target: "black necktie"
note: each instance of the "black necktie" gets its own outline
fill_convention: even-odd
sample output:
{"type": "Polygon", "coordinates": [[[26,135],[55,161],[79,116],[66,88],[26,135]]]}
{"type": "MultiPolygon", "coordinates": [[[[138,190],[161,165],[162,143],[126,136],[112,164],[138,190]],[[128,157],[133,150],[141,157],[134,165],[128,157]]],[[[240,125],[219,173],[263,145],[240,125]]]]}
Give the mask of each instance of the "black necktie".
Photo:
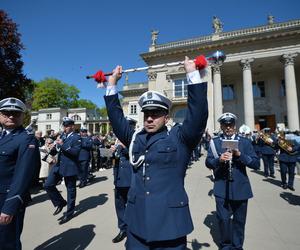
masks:
{"type": "Polygon", "coordinates": [[[0,137],[0,140],[4,138],[7,133],[6,130],[3,130],[0,137]]]}

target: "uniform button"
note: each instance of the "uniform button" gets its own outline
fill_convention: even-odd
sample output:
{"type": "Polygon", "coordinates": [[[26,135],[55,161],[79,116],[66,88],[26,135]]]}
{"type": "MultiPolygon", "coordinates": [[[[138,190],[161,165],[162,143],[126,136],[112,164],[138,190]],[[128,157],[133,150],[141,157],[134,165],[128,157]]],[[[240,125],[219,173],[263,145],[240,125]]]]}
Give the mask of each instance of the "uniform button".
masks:
{"type": "Polygon", "coordinates": [[[150,177],[146,177],[146,180],[150,180],[150,177]]]}
{"type": "Polygon", "coordinates": [[[148,191],[145,193],[148,195],[151,193],[148,191]]]}
{"type": "Polygon", "coordinates": [[[145,153],[148,153],[148,150],[146,150],[145,153]]]}
{"type": "Polygon", "coordinates": [[[146,163],[146,166],[149,166],[149,163],[146,163]]]}
{"type": "Polygon", "coordinates": [[[182,202],[181,200],[180,205],[183,206],[184,204],[183,200],[182,202]]]}

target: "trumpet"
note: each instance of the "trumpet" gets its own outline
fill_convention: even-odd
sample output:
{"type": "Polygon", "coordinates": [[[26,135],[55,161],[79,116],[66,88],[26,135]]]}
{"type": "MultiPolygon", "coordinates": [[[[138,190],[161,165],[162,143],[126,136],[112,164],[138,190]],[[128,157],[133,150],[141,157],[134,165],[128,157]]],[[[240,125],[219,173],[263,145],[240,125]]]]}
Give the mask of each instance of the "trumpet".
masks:
{"type": "Polygon", "coordinates": [[[259,139],[259,138],[263,140],[264,143],[272,147],[274,147],[275,146],[274,141],[271,137],[270,135],[265,134],[265,133],[260,131],[259,133],[258,131],[258,135],[257,139],[259,139]]]}
{"type": "Polygon", "coordinates": [[[278,136],[278,146],[283,150],[290,155],[296,155],[298,152],[297,151],[293,152],[292,149],[293,145],[290,141],[286,140],[284,135],[280,134],[278,136]]]}

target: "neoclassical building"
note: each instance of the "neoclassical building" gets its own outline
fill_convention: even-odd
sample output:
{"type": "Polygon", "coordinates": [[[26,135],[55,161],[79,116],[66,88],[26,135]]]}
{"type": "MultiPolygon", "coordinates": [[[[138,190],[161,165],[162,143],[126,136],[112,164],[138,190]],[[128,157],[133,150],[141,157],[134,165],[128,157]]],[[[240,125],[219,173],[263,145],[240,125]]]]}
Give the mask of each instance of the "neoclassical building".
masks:
{"type": "MultiPolygon", "coordinates": [[[[291,130],[299,130],[300,64],[300,20],[293,20],[279,23],[275,23],[273,18],[269,15],[267,24],[256,27],[224,32],[222,27],[215,27],[212,34],[196,38],[161,44],[157,43],[158,31],[152,31],[152,43],[148,51],[140,55],[148,66],[173,62],[182,61],[185,55],[194,58],[201,54],[210,55],[217,50],[221,50],[225,53],[227,58],[223,64],[209,64],[207,77],[208,88],[209,117],[207,126],[210,132],[220,129],[217,118],[224,112],[232,112],[238,116],[238,127],[245,124],[253,130],[269,127],[274,131],[277,126],[289,128],[291,130]]],[[[174,102],[170,113],[172,121],[179,122],[183,120],[186,108],[187,90],[184,69],[182,65],[159,68],[149,68],[148,73],[148,82],[135,84],[125,83],[122,93],[123,97],[123,105],[125,114],[137,120],[141,126],[143,118],[137,103],[139,95],[145,91],[152,90],[163,92],[174,102]]]]}
{"type": "Polygon", "coordinates": [[[46,109],[40,109],[39,111],[35,111],[31,112],[31,119],[36,121],[35,129],[41,131],[42,131],[43,135],[47,134],[51,130],[57,132],[62,130],[62,123],[63,117],[68,117],[72,118],[75,122],[75,129],[78,130],[81,128],[87,128],[91,134],[100,133],[107,133],[110,129],[110,125],[109,121],[107,117],[103,118],[94,110],[83,108],[72,108],[68,109],[60,108],[48,108],[46,109]]]}

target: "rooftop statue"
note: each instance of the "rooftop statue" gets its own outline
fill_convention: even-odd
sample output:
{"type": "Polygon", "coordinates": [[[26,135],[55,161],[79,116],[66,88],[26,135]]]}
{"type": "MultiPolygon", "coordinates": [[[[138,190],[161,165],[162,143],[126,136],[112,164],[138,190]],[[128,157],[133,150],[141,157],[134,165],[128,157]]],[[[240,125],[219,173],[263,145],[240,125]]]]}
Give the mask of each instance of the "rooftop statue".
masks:
{"type": "Polygon", "coordinates": [[[214,33],[219,33],[223,31],[223,24],[217,16],[213,16],[213,20],[212,24],[213,24],[214,33]]]}

